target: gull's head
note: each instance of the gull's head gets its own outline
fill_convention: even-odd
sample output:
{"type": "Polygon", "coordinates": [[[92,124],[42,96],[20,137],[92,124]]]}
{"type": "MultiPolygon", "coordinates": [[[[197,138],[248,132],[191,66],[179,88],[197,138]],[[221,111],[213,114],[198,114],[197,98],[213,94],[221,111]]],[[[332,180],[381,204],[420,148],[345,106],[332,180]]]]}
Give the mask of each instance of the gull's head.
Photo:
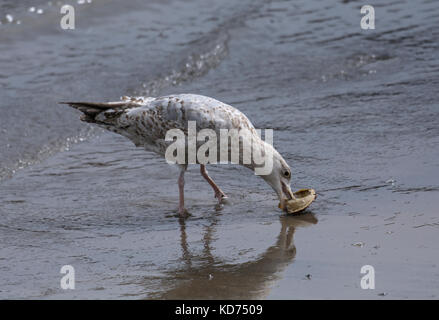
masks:
{"type": "Polygon", "coordinates": [[[284,209],[287,201],[295,198],[292,191],[290,187],[291,175],[291,169],[279,153],[274,152],[273,157],[273,164],[272,169],[270,173],[265,175],[260,175],[273,189],[277,194],[280,202],[279,204],[279,208],[284,209]]]}

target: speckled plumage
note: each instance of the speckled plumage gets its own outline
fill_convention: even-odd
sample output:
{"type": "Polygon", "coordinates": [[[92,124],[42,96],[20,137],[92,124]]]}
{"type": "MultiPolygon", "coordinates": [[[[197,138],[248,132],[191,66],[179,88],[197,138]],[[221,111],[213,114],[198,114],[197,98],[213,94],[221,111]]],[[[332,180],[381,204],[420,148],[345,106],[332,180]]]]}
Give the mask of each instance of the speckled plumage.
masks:
{"type": "Polygon", "coordinates": [[[166,149],[171,142],[165,140],[166,132],[171,129],[180,129],[187,134],[188,121],[195,121],[197,131],[208,128],[216,131],[219,136],[219,129],[247,129],[256,134],[254,126],[242,112],[231,106],[212,98],[200,95],[190,94],[181,94],[154,98],[150,97],[123,97],[120,102],[98,103],[68,103],[86,114],[81,120],[95,123],[109,130],[120,134],[130,139],[137,146],[164,156],[166,149]]]}

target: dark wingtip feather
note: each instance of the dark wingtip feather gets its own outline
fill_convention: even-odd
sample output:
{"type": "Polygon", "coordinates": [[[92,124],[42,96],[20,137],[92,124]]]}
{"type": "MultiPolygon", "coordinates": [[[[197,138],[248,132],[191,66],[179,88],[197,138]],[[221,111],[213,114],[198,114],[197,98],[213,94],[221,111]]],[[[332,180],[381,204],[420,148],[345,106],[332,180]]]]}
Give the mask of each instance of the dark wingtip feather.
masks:
{"type": "Polygon", "coordinates": [[[116,102],[57,102],[60,104],[66,104],[71,106],[75,108],[79,107],[83,107],[99,109],[104,110],[115,108],[118,108],[129,107],[129,103],[122,101],[118,101],[116,102]]]}
{"type": "Polygon", "coordinates": [[[70,106],[84,113],[81,117],[82,121],[93,123],[98,123],[95,117],[102,112],[109,109],[113,109],[115,110],[114,114],[108,116],[109,118],[113,118],[120,115],[126,108],[129,108],[136,105],[129,102],[123,101],[99,103],[101,102],[71,102],[63,101],[57,103],[61,104],[65,104],[70,106]]]}
{"type": "Polygon", "coordinates": [[[85,106],[85,103],[75,102],[58,102],[58,104],[68,105],[74,108],[77,108],[81,106],[85,106]]]}

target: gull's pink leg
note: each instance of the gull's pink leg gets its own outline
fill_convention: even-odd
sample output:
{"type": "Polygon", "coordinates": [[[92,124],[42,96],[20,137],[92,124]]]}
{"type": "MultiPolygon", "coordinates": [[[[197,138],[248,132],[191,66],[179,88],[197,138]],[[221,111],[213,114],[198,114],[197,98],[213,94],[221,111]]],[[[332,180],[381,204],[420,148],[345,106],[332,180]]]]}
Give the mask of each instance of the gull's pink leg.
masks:
{"type": "Polygon", "coordinates": [[[211,186],[213,189],[215,193],[215,196],[218,200],[220,204],[224,198],[225,200],[227,197],[225,194],[216,184],[210,177],[204,165],[201,164],[200,166],[200,170],[201,174],[205,179],[211,186]]]}
{"type": "Polygon", "coordinates": [[[184,200],[184,182],[185,184],[184,177],[185,169],[182,169],[178,180],[179,194],[179,212],[180,216],[184,216],[185,215],[184,200]]]}

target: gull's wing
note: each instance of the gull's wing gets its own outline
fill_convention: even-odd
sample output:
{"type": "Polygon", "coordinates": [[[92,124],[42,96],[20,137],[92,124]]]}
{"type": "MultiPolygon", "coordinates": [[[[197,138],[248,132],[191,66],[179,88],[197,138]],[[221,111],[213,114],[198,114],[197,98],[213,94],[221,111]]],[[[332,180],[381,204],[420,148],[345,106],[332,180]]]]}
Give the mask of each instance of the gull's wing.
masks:
{"type": "Polygon", "coordinates": [[[188,121],[195,121],[197,131],[208,128],[215,130],[218,134],[220,129],[246,129],[254,131],[254,126],[244,114],[235,108],[212,98],[193,94],[182,94],[155,98],[145,97],[123,97],[121,101],[113,102],[63,102],[84,113],[80,120],[91,123],[95,123],[109,130],[127,137],[137,145],[160,145],[161,152],[169,144],[164,142],[167,131],[171,129],[180,129],[187,135],[188,121]]]}

